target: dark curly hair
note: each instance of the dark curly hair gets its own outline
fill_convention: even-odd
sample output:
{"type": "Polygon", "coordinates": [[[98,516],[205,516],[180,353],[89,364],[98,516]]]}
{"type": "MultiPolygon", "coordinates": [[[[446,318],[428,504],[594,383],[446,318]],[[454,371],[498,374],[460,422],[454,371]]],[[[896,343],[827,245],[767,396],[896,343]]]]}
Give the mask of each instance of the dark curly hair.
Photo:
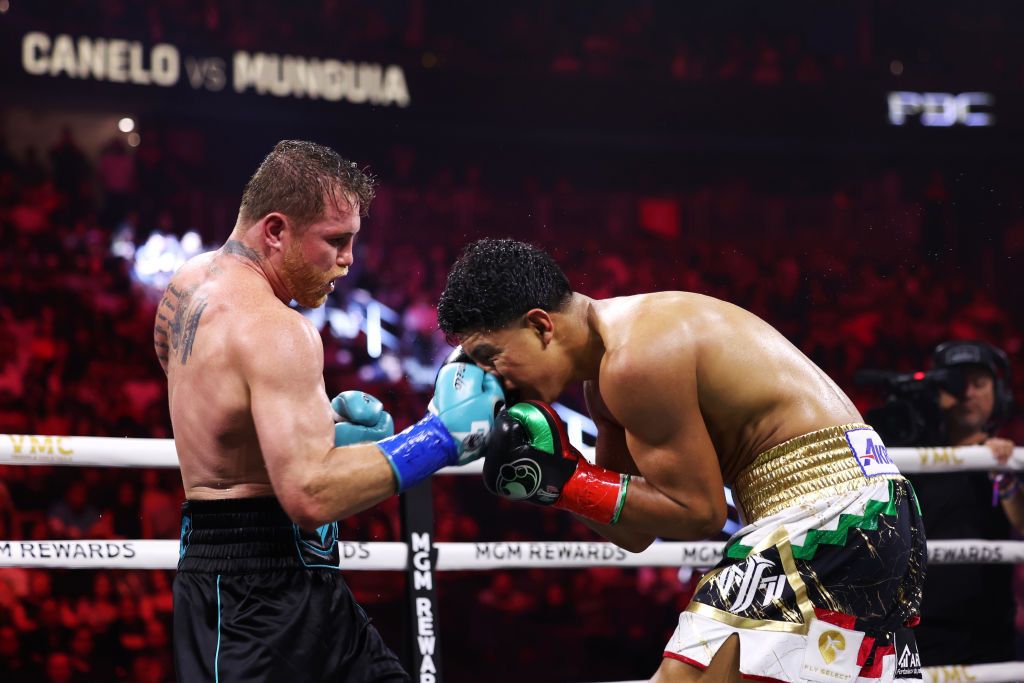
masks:
{"type": "Polygon", "coordinates": [[[354,198],[361,215],[366,216],[375,192],[375,179],[360,169],[355,163],[342,158],[333,149],[313,142],[293,140],[280,141],[261,164],[245,187],[240,208],[240,217],[244,224],[252,224],[271,212],[279,212],[289,217],[301,228],[314,222],[324,214],[326,198],[343,199],[354,198]]]}
{"type": "Polygon", "coordinates": [[[534,308],[555,311],[562,310],[570,300],[572,292],[568,279],[552,258],[538,247],[511,239],[487,239],[470,243],[450,270],[438,306],[438,319],[441,330],[451,339],[475,331],[499,329],[534,308]]]}

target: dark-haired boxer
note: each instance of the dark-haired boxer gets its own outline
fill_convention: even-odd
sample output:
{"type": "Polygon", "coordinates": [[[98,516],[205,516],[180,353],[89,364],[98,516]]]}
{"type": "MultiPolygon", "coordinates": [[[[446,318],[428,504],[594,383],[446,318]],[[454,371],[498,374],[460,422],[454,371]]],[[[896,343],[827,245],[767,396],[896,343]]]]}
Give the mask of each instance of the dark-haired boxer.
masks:
{"type": "Polygon", "coordinates": [[[911,629],[917,618],[926,556],[920,513],[912,490],[888,456],[882,441],[836,384],[765,321],[730,303],[691,293],[663,292],[597,301],[572,290],[564,274],[546,252],[518,241],[489,239],[471,244],[451,269],[439,306],[439,325],[479,363],[528,400],[500,415],[486,446],[484,483],[499,496],[567,509],[600,534],[629,551],[642,551],[657,537],[692,540],[708,538],[723,529],[727,506],[722,485],[731,485],[746,525],[728,541],[722,562],[703,578],[667,646],[655,681],[726,681],[743,676],[762,681],[870,681],[920,676],[916,666],[900,667],[895,651],[914,647],[911,629]],[[569,384],[581,381],[597,428],[596,464],[590,464],[573,449],[550,405],[569,384]]]}

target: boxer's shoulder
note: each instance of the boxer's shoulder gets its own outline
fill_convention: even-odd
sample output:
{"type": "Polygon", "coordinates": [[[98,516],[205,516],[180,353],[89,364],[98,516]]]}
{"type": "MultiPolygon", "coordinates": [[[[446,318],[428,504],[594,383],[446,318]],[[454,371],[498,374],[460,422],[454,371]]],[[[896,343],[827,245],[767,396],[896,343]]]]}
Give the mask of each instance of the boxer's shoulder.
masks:
{"type": "Polygon", "coordinates": [[[316,327],[297,311],[279,303],[275,306],[262,306],[240,312],[230,325],[228,345],[243,359],[249,359],[261,367],[268,365],[267,358],[274,358],[278,367],[286,365],[285,359],[302,359],[303,364],[323,369],[323,342],[316,327]]]}
{"type": "Polygon", "coordinates": [[[700,308],[701,299],[686,292],[659,292],[604,300],[596,303],[595,310],[598,326],[605,348],[609,368],[625,369],[639,362],[650,361],[662,365],[702,334],[702,320],[706,311],[700,308]]]}

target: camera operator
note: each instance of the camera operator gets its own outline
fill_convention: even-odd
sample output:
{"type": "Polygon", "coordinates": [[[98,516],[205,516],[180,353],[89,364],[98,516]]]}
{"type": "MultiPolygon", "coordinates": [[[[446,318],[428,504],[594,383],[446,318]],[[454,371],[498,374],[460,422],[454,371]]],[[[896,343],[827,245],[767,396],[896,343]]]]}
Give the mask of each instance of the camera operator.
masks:
{"type": "MultiPolygon", "coordinates": [[[[915,629],[923,666],[1011,661],[1015,658],[1015,601],[1012,584],[1013,565],[1005,564],[929,565],[925,582],[920,625],[915,629]]],[[[987,445],[1001,465],[1007,463],[1015,444],[992,434],[1009,416],[1012,403],[1009,362],[1004,351],[981,342],[955,340],[940,344],[933,354],[933,370],[947,369],[954,379],[938,391],[940,445],[956,446],[987,445]]],[[[910,476],[918,495],[929,539],[1008,539],[1012,527],[1024,532],[1024,495],[1015,473],[959,472],[910,476]]]]}

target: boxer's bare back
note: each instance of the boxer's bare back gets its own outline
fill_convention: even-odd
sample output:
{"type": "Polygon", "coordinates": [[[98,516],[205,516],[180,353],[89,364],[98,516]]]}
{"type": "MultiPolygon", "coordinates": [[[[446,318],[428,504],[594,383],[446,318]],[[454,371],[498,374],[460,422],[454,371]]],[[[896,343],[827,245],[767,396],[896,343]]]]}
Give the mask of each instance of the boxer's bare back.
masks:
{"type": "MultiPolygon", "coordinates": [[[[286,306],[275,296],[269,283],[252,268],[259,254],[237,241],[229,241],[222,249],[192,259],[176,273],[161,300],[153,333],[159,359],[168,377],[168,400],[186,496],[195,499],[273,495],[260,448],[252,413],[244,365],[258,357],[262,340],[284,328],[299,328],[319,345],[321,340],[308,322],[296,311],[286,306]]],[[[322,353],[308,359],[322,371],[322,353]]],[[[323,416],[326,425],[330,420],[329,413],[323,416]]]]}

